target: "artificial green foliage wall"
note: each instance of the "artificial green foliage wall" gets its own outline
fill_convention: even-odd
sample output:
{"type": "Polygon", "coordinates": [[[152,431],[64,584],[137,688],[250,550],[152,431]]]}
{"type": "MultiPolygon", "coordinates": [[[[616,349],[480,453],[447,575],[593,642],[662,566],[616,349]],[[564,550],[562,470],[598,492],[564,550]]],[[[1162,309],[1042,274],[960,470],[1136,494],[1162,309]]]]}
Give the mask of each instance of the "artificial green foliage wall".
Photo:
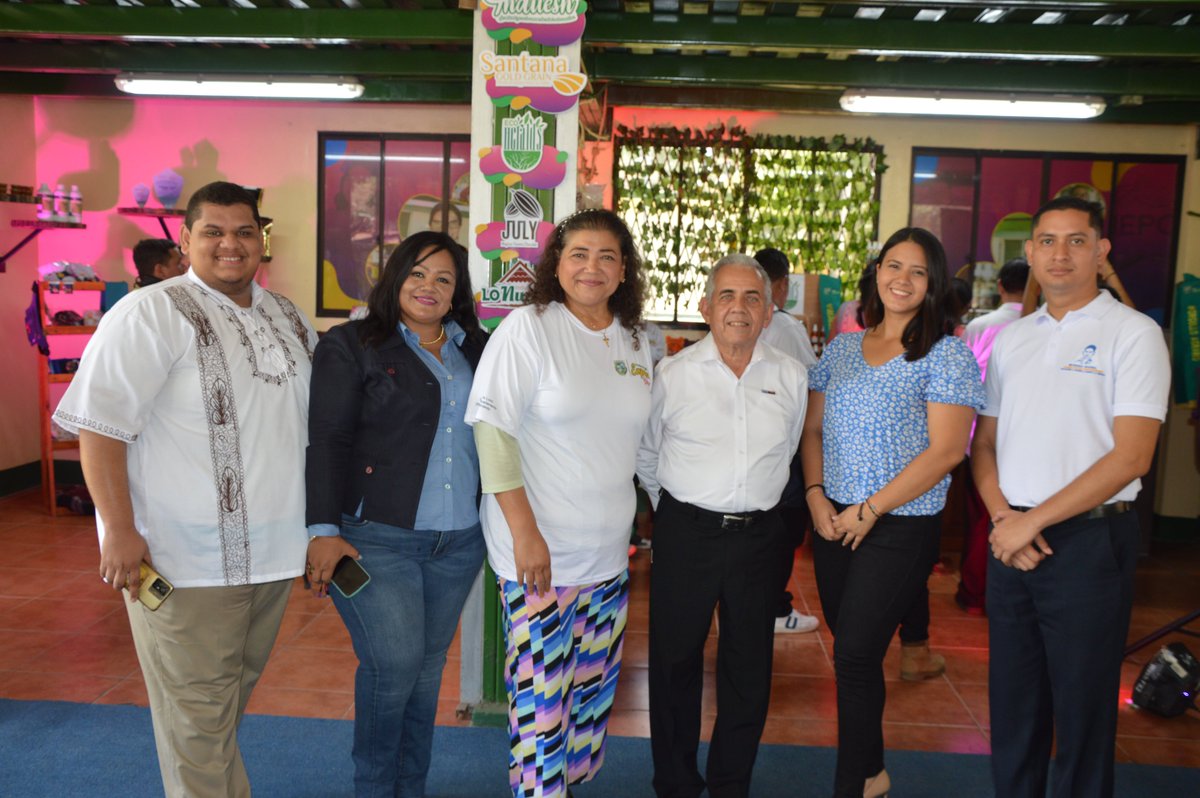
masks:
{"type": "Polygon", "coordinates": [[[729,252],[752,252],[770,245],[786,252],[797,270],[838,276],[849,293],[855,291],[858,278],[877,241],[878,179],[886,167],[882,150],[874,141],[782,136],[748,136],[743,129],[718,126],[704,131],[666,127],[632,129],[619,125],[615,138],[614,180],[617,208],[630,226],[646,261],[656,308],[678,318],[693,316],[708,266],[729,252]]]}

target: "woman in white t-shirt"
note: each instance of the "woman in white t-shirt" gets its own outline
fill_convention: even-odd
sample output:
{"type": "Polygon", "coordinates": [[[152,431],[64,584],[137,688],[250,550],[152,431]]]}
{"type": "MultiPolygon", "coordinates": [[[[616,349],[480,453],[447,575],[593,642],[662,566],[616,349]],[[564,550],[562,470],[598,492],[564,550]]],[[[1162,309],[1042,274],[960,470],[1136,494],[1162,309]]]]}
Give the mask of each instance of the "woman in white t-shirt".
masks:
{"type": "Polygon", "coordinates": [[[606,725],[617,682],[627,610],[628,538],[635,505],[633,478],[637,446],[650,411],[651,355],[638,333],[643,297],[642,262],[626,225],[610,210],[585,210],[561,221],[547,245],[523,306],[509,315],[491,338],[476,372],[465,420],[474,425],[484,493],[480,512],[491,565],[497,575],[502,601],[507,650],[506,681],[510,705],[510,784],[517,798],[564,796],[569,785],[590,780],[602,765],[606,725]]]}

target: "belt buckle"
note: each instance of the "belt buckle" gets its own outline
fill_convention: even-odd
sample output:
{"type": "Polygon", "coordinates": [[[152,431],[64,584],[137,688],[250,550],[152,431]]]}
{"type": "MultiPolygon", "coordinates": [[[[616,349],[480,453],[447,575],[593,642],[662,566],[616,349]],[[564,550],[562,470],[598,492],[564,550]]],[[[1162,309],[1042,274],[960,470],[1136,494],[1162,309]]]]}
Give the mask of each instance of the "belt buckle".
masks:
{"type": "Polygon", "coordinates": [[[740,531],[747,528],[751,519],[749,516],[733,514],[723,514],[721,526],[722,530],[733,530],[740,531]]]}

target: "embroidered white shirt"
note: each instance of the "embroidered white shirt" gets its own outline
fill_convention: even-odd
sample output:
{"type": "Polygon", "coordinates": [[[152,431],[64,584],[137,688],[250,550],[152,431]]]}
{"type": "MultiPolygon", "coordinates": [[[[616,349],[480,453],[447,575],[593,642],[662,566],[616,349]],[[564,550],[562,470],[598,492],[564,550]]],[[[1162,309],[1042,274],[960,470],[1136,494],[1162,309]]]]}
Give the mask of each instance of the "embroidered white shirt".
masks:
{"type": "Polygon", "coordinates": [[[670,492],[674,498],[715,512],[730,513],[771,509],[778,503],[789,477],[789,466],[798,444],[807,402],[807,370],[798,361],[759,341],[740,379],[723,362],[711,335],[661,362],[656,370],[650,419],[638,453],[638,476],[657,508],[660,487],[670,492]]]}
{"type": "MultiPolygon", "coordinates": [[[[1092,302],[1057,321],[1044,308],[1005,327],[995,339],[985,381],[986,405],[980,414],[997,417],[997,460],[1001,490],[1011,506],[1037,506],[1069,484],[1114,447],[1113,421],[1116,416],[1141,416],[1163,420],[1166,415],[1170,377],[1168,353],[1161,328],[1148,317],[1119,303],[1106,292],[1100,292],[1092,302]]],[[[1133,501],[1141,487],[1140,480],[1133,480],[1108,501],[1133,501]]]]}
{"type": "MultiPolygon", "coordinates": [[[[242,308],[189,273],[133,292],[106,314],[84,351],[80,367],[53,416],[67,430],[87,429],[128,443],[128,471],[135,526],[147,541],[156,569],[177,587],[244,585],[291,578],[302,573],[306,548],[304,472],[311,354],[317,338],[310,324],[288,299],[253,284],[251,308],[242,308]]],[[[103,540],[103,524],[97,515],[98,533],[103,540]]]]}

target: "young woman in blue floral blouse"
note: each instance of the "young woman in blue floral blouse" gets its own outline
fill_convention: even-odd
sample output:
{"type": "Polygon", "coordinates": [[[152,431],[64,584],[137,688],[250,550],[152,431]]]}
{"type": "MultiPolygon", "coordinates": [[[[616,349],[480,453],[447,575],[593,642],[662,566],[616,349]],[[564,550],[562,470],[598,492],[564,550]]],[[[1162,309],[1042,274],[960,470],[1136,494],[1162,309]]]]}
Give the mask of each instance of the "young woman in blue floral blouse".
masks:
{"type": "Polygon", "coordinates": [[[983,406],[984,398],[978,366],[968,347],[947,332],[948,269],[943,247],[934,235],[922,228],[905,228],[892,235],[882,248],[874,281],[867,283],[862,300],[866,330],[836,336],[810,374],[810,396],[801,448],[807,500],[818,535],[813,540],[815,570],[822,607],[835,639],[839,740],[834,796],[884,796],[891,787],[883,762],[882,718],[885,696],[882,661],[899,622],[924,583],[939,545],[941,518],[952,469],[962,460],[975,411],[983,406]]]}

